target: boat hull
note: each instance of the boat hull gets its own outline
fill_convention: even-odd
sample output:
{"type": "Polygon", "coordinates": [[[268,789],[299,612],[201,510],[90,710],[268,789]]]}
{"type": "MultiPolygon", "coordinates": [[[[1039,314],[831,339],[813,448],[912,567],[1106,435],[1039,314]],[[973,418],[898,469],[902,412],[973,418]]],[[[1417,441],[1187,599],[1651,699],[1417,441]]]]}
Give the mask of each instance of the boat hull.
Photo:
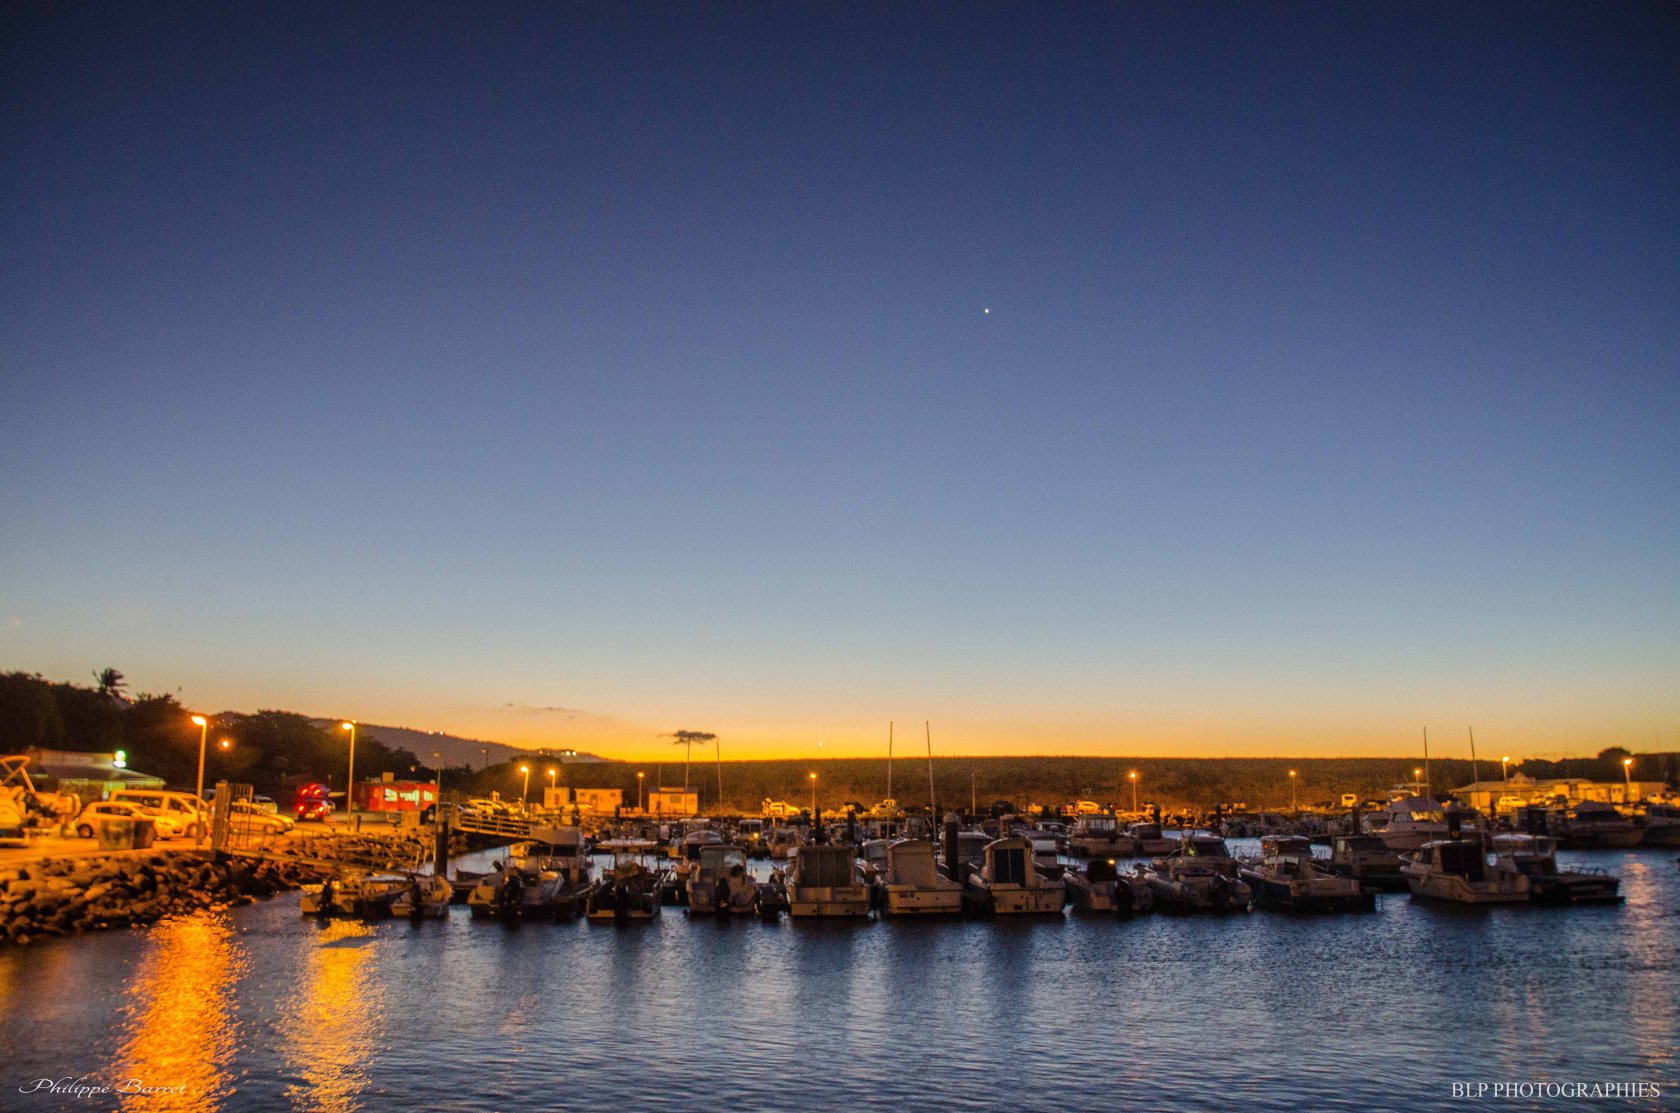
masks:
{"type": "Polygon", "coordinates": [[[1264,908],[1305,913],[1375,911],[1375,895],[1361,889],[1355,881],[1351,887],[1346,885],[1326,886],[1308,882],[1302,883],[1268,878],[1256,871],[1243,871],[1242,878],[1251,888],[1256,904],[1264,908]]]}
{"type": "Polygon", "coordinates": [[[957,887],[926,889],[907,885],[899,886],[889,885],[885,887],[886,895],[885,908],[889,914],[900,916],[915,916],[956,915],[962,912],[962,889],[957,887]]]}
{"type": "Polygon", "coordinates": [[[1528,880],[1520,875],[1491,873],[1489,880],[1473,882],[1457,875],[1432,873],[1407,869],[1406,876],[1412,894],[1416,898],[1459,904],[1497,904],[1528,903],[1530,899],[1528,880]]]}
{"type": "Polygon", "coordinates": [[[863,885],[827,887],[789,885],[786,892],[787,910],[792,918],[867,918],[870,911],[869,889],[863,885]]]}
{"type": "Polygon", "coordinates": [[[1062,915],[1065,902],[1065,891],[1062,885],[1031,886],[995,885],[979,886],[984,899],[986,910],[993,915],[1062,915]]]}

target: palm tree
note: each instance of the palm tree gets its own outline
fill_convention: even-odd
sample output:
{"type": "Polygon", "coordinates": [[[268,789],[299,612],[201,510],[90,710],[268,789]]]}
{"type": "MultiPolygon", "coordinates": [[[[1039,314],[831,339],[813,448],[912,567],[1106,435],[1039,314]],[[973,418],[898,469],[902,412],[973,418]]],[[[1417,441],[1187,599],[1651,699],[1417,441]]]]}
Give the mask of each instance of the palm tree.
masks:
{"type": "Polygon", "coordinates": [[[685,767],[684,790],[687,791],[689,787],[689,768],[692,744],[715,740],[717,736],[713,733],[697,731],[680,730],[671,735],[675,740],[673,745],[685,745],[685,767]]]}
{"type": "Polygon", "coordinates": [[[100,695],[121,702],[127,702],[124,690],[127,686],[124,674],[119,670],[112,667],[108,667],[94,673],[100,695]]]}

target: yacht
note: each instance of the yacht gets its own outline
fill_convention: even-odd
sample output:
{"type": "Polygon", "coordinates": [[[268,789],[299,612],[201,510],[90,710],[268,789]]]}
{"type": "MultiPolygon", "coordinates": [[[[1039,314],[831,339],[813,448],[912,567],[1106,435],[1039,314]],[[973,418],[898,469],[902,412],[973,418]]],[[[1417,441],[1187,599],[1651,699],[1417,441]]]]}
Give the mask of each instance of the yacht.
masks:
{"type": "Polygon", "coordinates": [[[1449,833],[1444,808],[1440,803],[1429,797],[1417,796],[1406,796],[1390,801],[1384,810],[1373,817],[1384,845],[1394,851],[1415,851],[1428,842],[1447,839],[1449,833]]]}
{"type": "Polygon", "coordinates": [[[658,915],[661,907],[659,894],[664,871],[649,862],[650,856],[660,848],[656,841],[642,839],[606,840],[596,846],[597,851],[612,854],[613,864],[590,891],[587,900],[587,918],[594,922],[648,920],[658,915]]]}
{"type": "Polygon", "coordinates": [[[1556,828],[1558,845],[1565,849],[1607,849],[1632,847],[1640,842],[1643,832],[1613,806],[1600,801],[1584,801],[1577,804],[1556,828]]]}
{"type": "Polygon", "coordinates": [[[1035,867],[1032,842],[1023,838],[1008,837],[991,841],[984,847],[982,866],[969,875],[965,882],[977,904],[987,913],[998,915],[1030,914],[1061,915],[1065,901],[1065,886],[1060,878],[1051,879],[1035,867]]]}
{"type": "Polygon", "coordinates": [[[1331,855],[1325,867],[1337,875],[1354,879],[1364,888],[1377,891],[1402,892],[1409,888],[1401,869],[1403,861],[1397,852],[1389,849],[1380,836],[1370,834],[1334,835],[1331,844],[1331,855]]]}
{"type": "Polygon", "coordinates": [[[690,915],[707,914],[746,914],[754,910],[759,888],[747,869],[748,852],[743,846],[723,844],[703,846],[687,880],[687,904],[690,915]]]}
{"type": "Polygon", "coordinates": [[[886,912],[893,915],[945,915],[961,913],[964,885],[942,875],[937,867],[934,845],[926,840],[909,839],[893,842],[887,847],[885,867],[880,886],[884,891],[886,912]]]}
{"type": "Polygon", "coordinates": [[[1488,848],[1480,832],[1467,832],[1461,838],[1428,841],[1401,867],[1414,897],[1461,903],[1527,903],[1531,897],[1527,875],[1509,870],[1495,870],[1488,864],[1488,848]]]}
{"type": "Polygon", "coordinates": [[[848,846],[828,844],[809,844],[798,848],[785,871],[783,882],[789,915],[796,918],[839,917],[867,917],[870,910],[870,890],[861,868],[848,846]]]}
{"type": "Polygon", "coordinates": [[[1116,913],[1123,915],[1148,911],[1153,905],[1153,895],[1147,884],[1120,875],[1115,857],[1097,857],[1089,860],[1082,869],[1069,868],[1062,876],[1070,905],[1077,911],[1116,913]]]}
{"type": "Polygon", "coordinates": [[[789,860],[806,839],[802,828],[790,825],[786,825],[775,828],[770,834],[767,842],[769,857],[776,860],[789,860]]]}
{"type": "Polygon", "coordinates": [[[1295,911],[1374,911],[1375,896],[1364,890],[1358,880],[1333,874],[1314,856],[1310,839],[1302,836],[1267,835],[1261,838],[1261,853],[1258,861],[1240,870],[1240,877],[1253,891],[1256,901],[1260,906],[1295,911]]]}
{"type": "Polygon", "coordinates": [[[985,856],[985,848],[994,840],[983,831],[971,830],[957,831],[955,846],[955,866],[950,860],[951,846],[945,848],[946,859],[939,864],[940,872],[951,880],[966,884],[968,877],[982,868],[985,856]]]}
{"type": "Polygon", "coordinates": [[[1116,819],[1112,814],[1100,813],[1078,817],[1067,839],[1068,852],[1074,856],[1110,858],[1129,857],[1137,852],[1136,840],[1120,830],[1116,819]]]}
{"type": "Polygon", "coordinates": [[[1619,879],[1600,869],[1560,870],[1556,861],[1556,841],[1550,837],[1530,834],[1504,834],[1493,837],[1492,843],[1495,856],[1495,871],[1517,872],[1527,878],[1530,901],[1543,904],[1621,903],[1623,899],[1619,892],[1619,879]]]}

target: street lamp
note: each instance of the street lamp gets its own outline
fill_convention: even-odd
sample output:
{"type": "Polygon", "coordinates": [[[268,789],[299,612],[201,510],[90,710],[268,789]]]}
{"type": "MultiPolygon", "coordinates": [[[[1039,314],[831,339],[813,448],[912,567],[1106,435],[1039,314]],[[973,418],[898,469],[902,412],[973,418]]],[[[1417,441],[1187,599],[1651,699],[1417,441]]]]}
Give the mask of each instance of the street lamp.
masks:
{"type": "Polygon", "coordinates": [[[519,770],[523,775],[523,782],[521,802],[524,809],[528,796],[528,789],[530,769],[528,765],[520,765],[519,770]]]}
{"type": "Polygon", "coordinates": [[[231,739],[227,738],[224,738],[219,741],[220,748],[225,751],[231,749],[232,743],[231,739]]]}
{"type": "Polygon", "coordinates": [[[1508,756],[1501,757],[1502,771],[1502,781],[1508,786],[1508,766],[1512,759],[1508,756]]]}
{"type": "Polygon", "coordinates": [[[813,823],[815,823],[816,815],[816,793],[817,773],[813,771],[808,774],[811,790],[811,814],[813,823]]]}
{"type": "Polygon", "coordinates": [[[638,813],[644,811],[644,794],[645,772],[639,770],[636,775],[638,784],[638,813]]]}
{"type": "Polygon", "coordinates": [[[354,750],[356,738],[356,724],[354,720],[341,722],[340,728],[349,732],[349,743],[346,798],[347,812],[347,821],[352,821],[354,817],[354,750]]]}
{"type": "Polygon", "coordinates": [[[1291,790],[1291,809],[1292,813],[1298,811],[1297,802],[1297,771],[1292,769],[1288,771],[1291,790]]]}
{"type": "Polygon", "coordinates": [[[202,715],[193,715],[191,721],[201,727],[201,741],[198,760],[195,800],[195,846],[201,843],[204,834],[203,797],[204,768],[207,739],[208,719],[202,715]]]}
{"type": "Polygon", "coordinates": [[[1624,780],[1625,784],[1624,797],[1624,804],[1631,804],[1631,766],[1633,763],[1633,757],[1627,757],[1621,760],[1624,770],[1624,780]]]}
{"type": "Polygon", "coordinates": [[[551,766],[547,771],[547,776],[549,777],[551,784],[551,791],[557,786],[556,778],[557,776],[557,769],[551,766]]]}
{"type": "Polygon", "coordinates": [[[1414,794],[1422,787],[1422,768],[1414,768],[1414,794]]]}
{"type": "Polygon", "coordinates": [[[1133,803],[1132,813],[1138,814],[1138,773],[1134,770],[1129,773],[1128,776],[1131,783],[1133,803]]]}

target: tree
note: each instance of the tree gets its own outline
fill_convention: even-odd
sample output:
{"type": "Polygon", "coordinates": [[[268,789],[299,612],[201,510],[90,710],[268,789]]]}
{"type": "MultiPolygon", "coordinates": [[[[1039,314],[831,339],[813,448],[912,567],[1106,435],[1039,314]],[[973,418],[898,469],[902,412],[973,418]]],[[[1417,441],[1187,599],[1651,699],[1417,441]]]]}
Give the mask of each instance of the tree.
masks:
{"type": "Polygon", "coordinates": [[[124,691],[127,686],[124,674],[111,666],[97,671],[93,674],[98,685],[98,694],[117,701],[126,702],[124,691]]]}
{"type": "Polygon", "coordinates": [[[689,769],[692,745],[696,743],[703,743],[713,741],[718,737],[714,734],[700,731],[680,730],[671,735],[675,740],[673,745],[685,745],[685,768],[684,787],[685,793],[689,787],[689,769]]]}
{"type": "Polygon", "coordinates": [[[64,744],[64,725],[54,698],[51,684],[39,676],[18,672],[0,674],[0,752],[8,753],[35,748],[56,748],[64,744]]]}

